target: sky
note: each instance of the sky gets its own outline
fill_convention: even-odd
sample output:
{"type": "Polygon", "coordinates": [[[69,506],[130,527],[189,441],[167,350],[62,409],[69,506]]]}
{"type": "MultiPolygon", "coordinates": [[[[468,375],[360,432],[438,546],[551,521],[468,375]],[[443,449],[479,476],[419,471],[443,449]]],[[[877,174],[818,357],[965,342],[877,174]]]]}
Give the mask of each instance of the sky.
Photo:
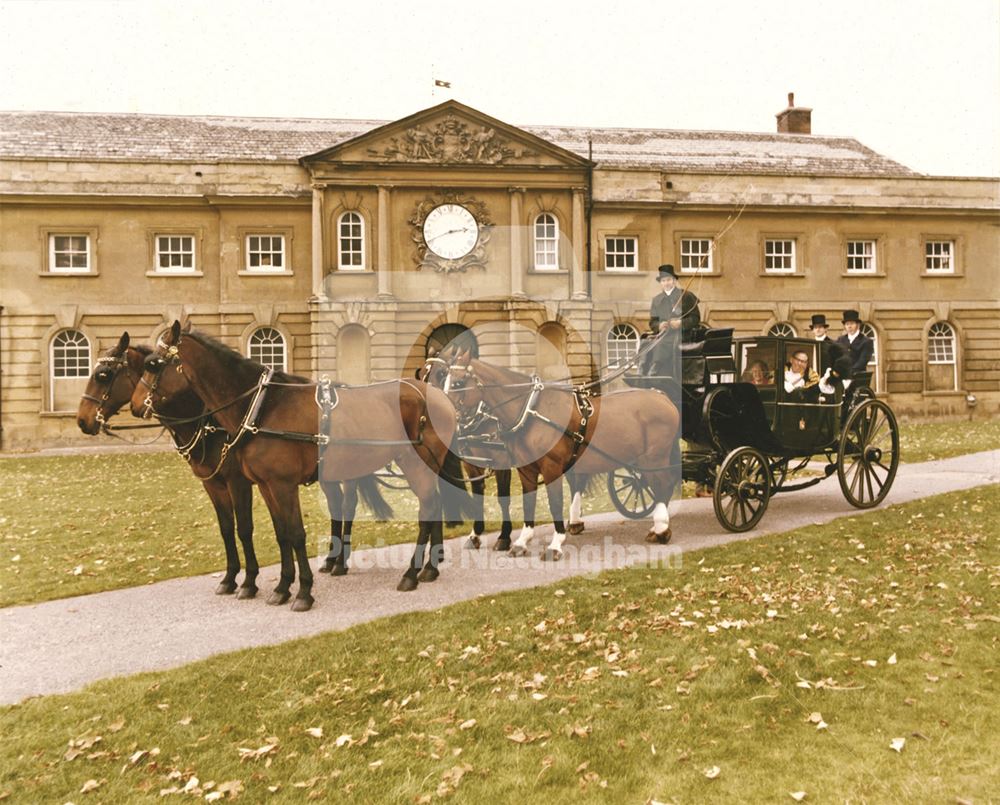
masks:
{"type": "Polygon", "coordinates": [[[1000,176],[1000,0],[619,0],[603,3],[566,0],[351,2],[344,0],[240,0],[119,2],[115,0],[0,0],[0,109],[392,120],[452,98],[513,125],[556,125],[771,132],[792,91],[797,105],[812,108],[812,133],[849,137],[920,172],[949,176],[1000,176]],[[434,88],[434,79],[451,82],[451,89],[434,88]]]}

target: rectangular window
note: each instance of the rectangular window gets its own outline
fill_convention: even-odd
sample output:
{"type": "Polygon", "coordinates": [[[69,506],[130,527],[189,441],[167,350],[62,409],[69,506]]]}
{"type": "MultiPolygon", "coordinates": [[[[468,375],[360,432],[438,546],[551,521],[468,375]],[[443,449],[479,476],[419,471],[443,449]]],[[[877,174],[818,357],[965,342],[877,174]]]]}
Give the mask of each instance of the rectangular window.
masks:
{"type": "Polygon", "coordinates": [[[606,271],[633,272],[638,270],[637,237],[608,237],[605,241],[605,267],[606,271]]]}
{"type": "Polygon", "coordinates": [[[535,224],[535,246],[534,251],[535,257],[534,270],[558,270],[558,229],[555,217],[546,213],[537,217],[535,224]]]}
{"type": "Polygon", "coordinates": [[[955,243],[951,240],[925,241],[925,272],[930,273],[955,273],[955,243]]]}
{"type": "Polygon", "coordinates": [[[51,234],[49,238],[49,271],[53,273],[84,273],[90,271],[90,239],[88,235],[58,234],[51,234]]]}
{"type": "Polygon", "coordinates": [[[365,270],[364,240],[364,228],[362,216],[355,212],[346,212],[339,218],[338,256],[338,265],[340,270],[365,270]]]}
{"type": "Polygon", "coordinates": [[[765,240],[764,255],[764,267],[766,273],[794,273],[796,269],[795,260],[795,240],[765,240]]]}
{"type": "Polygon", "coordinates": [[[251,234],[246,237],[246,262],[247,270],[264,272],[271,271],[283,272],[285,268],[285,239],[283,235],[265,235],[251,234]]]}
{"type": "Polygon", "coordinates": [[[713,273],[713,239],[709,238],[699,239],[680,239],[680,264],[682,273],[713,273]]]}
{"type": "Polygon", "coordinates": [[[876,258],[876,242],[872,240],[853,240],[847,242],[847,272],[854,274],[873,274],[877,272],[876,258]]]}
{"type": "Polygon", "coordinates": [[[194,272],[195,266],[194,237],[189,235],[157,235],[155,239],[156,249],[154,270],[158,272],[171,273],[194,272]]]}

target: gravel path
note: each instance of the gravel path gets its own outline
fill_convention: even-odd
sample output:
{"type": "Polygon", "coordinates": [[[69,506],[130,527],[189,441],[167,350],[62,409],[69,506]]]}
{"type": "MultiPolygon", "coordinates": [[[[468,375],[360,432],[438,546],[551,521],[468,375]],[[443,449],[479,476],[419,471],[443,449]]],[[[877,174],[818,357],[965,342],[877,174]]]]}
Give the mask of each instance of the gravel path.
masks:
{"type": "MultiPolygon", "coordinates": [[[[774,497],[758,529],[743,536],[726,532],[716,523],[710,499],[687,499],[671,504],[672,543],[666,547],[645,544],[646,522],[624,521],[615,513],[588,517],[586,534],[566,540],[564,560],[557,563],[543,563],[538,555],[551,534],[551,525],[537,531],[532,556],[515,559],[487,550],[473,551],[463,548],[464,538],[446,541],[446,559],[440,580],[405,595],[394,590],[412,552],[412,544],[355,552],[351,573],[338,579],[317,573],[314,589],[315,607],[308,613],[292,613],[288,606],[269,607],[264,599],[277,580],[277,566],[264,568],[260,577],[261,594],[250,602],[212,594],[217,582],[213,575],[176,579],[140,587],[0,610],[0,703],[14,703],[32,696],[72,691],[100,679],[139,672],[172,668],[225,651],[284,642],[403,612],[432,610],[473,597],[552,583],[567,577],[648,561],[681,562],[683,552],[797,528],[859,513],[846,503],[834,478],[810,490],[774,497]]],[[[894,504],[1000,481],[1000,449],[951,459],[901,466],[887,504],[894,504]]]]}

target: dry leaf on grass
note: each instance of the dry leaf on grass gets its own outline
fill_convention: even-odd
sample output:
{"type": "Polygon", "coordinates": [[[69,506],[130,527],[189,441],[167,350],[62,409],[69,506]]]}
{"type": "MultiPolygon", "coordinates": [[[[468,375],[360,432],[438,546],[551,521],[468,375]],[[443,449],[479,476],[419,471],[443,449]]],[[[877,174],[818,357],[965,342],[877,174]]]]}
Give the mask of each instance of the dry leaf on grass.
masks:
{"type": "Polygon", "coordinates": [[[323,727],[312,727],[305,730],[307,734],[313,737],[318,738],[323,738],[323,727]]]}
{"type": "Polygon", "coordinates": [[[790,792],[790,795],[795,801],[800,802],[804,800],[807,795],[805,791],[798,791],[794,792],[790,792]]]}
{"type": "Polygon", "coordinates": [[[716,779],[721,773],[721,769],[717,766],[713,766],[705,769],[703,771],[704,776],[709,779],[716,779]]]}
{"type": "Polygon", "coordinates": [[[890,748],[898,753],[901,753],[904,747],[906,742],[905,738],[894,738],[890,743],[890,748]]]}

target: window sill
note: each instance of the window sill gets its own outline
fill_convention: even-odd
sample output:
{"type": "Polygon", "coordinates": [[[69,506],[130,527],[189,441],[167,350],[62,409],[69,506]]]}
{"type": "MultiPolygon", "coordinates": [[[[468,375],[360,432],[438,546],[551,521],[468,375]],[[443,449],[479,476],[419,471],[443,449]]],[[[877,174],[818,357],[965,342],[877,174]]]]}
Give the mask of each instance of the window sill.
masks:
{"type": "Polygon", "coordinates": [[[88,271],[68,271],[64,272],[46,271],[39,271],[37,276],[42,277],[74,278],[89,277],[94,277],[99,276],[99,272],[87,270],[88,271]]]}
{"type": "Polygon", "coordinates": [[[783,278],[791,279],[794,278],[805,278],[806,274],[804,271],[783,272],[760,270],[758,276],[762,277],[782,279],[783,278]]]}
{"type": "Polygon", "coordinates": [[[529,275],[548,276],[555,276],[562,275],[566,276],[570,274],[570,271],[566,269],[544,269],[530,268],[525,272],[529,275]]]}
{"type": "Polygon", "coordinates": [[[145,275],[148,277],[167,278],[192,278],[203,277],[204,273],[200,271],[180,272],[147,271],[145,275]]]}
{"type": "Polygon", "coordinates": [[[920,276],[923,278],[928,278],[935,279],[939,278],[944,279],[951,279],[960,278],[964,276],[961,272],[933,272],[923,271],[920,276]]]}
{"type": "Polygon", "coordinates": [[[76,418],[77,412],[75,411],[39,411],[39,418],[76,418]]]}
{"type": "Polygon", "coordinates": [[[365,269],[356,270],[346,269],[336,269],[330,272],[325,276],[376,276],[377,272],[373,270],[365,269]]]}
{"type": "Polygon", "coordinates": [[[651,276],[654,276],[653,272],[644,271],[640,271],[636,269],[631,270],[619,269],[608,269],[606,268],[597,273],[602,275],[619,277],[623,276],[630,277],[639,277],[647,279],[651,276]]]}
{"type": "Polygon", "coordinates": [[[887,273],[883,271],[867,272],[857,272],[845,271],[841,273],[841,278],[864,279],[883,279],[887,277],[887,273]]]}
{"type": "Polygon", "coordinates": [[[294,276],[294,272],[291,270],[273,271],[253,270],[245,269],[238,271],[238,276],[245,277],[285,277],[294,276]]]}

